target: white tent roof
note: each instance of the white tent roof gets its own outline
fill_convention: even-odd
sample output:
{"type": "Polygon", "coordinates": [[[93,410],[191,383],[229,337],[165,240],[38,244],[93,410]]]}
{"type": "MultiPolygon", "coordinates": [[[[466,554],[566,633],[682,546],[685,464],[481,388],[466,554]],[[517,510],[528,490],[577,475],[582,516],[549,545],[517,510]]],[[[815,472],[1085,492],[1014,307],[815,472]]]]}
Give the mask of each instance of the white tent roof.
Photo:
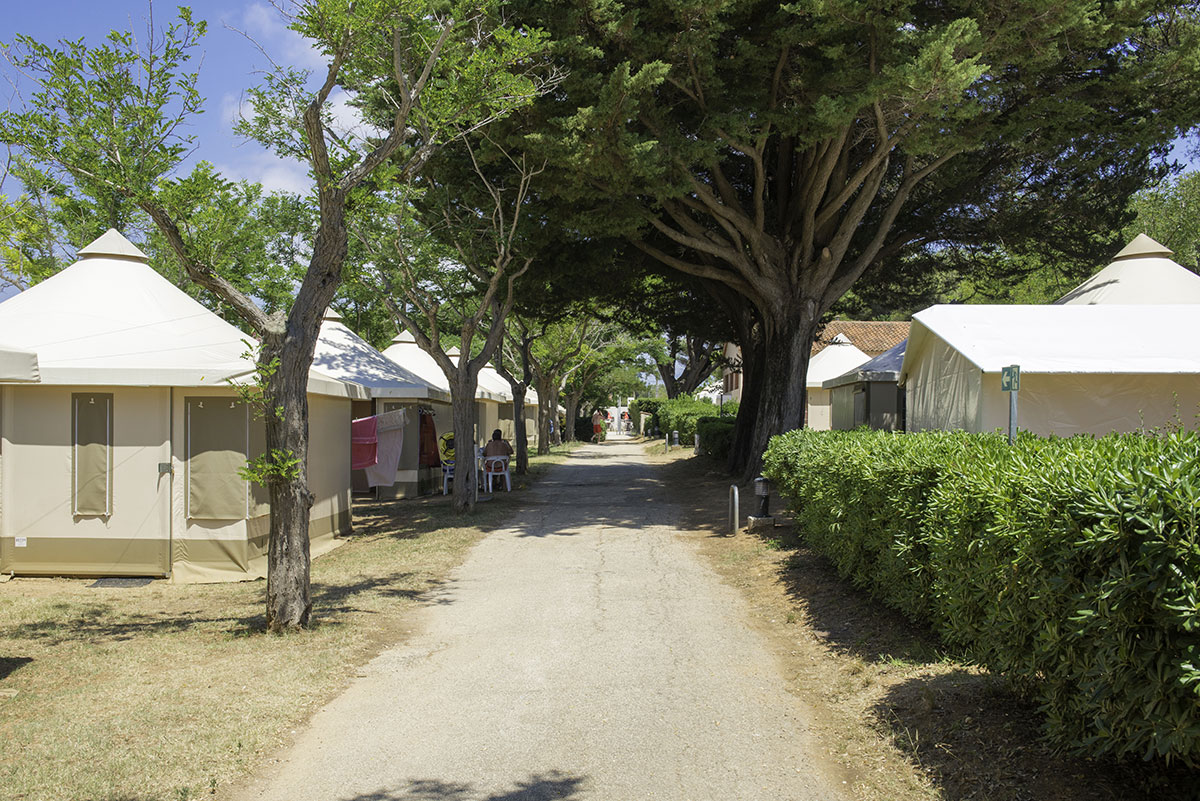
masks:
{"type": "Polygon", "coordinates": [[[31,351],[8,347],[0,345],[0,382],[36,382],[40,380],[40,375],[37,354],[31,351]]]}
{"type": "Polygon", "coordinates": [[[806,387],[820,389],[824,381],[841,375],[868,361],[871,357],[853,345],[845,335],[839,334],[823,349],[811,358],[808,367],[806,387]]]}
{"type": "MultiPolygon", "coordinates": [[[[405,331],[397,335],[393,340],[393,344],[383,351],[384,356],[437,388],[450,393],[449,383],[435,360],[418,345],[410,332],[405,331]]],[[[511,398],[487,388],[484,383],[481,370],[481,376],[477,386],[476,399],[500,402],[510,401],[511,398]]],[[[453,348],[446,354],[455,356],[457,352],[453,348]]]]}
{"type": "MultiPolygon", "coordinates": [[[[0,304],[0,342],[36,352],[42,383],[60,385],[225,386],[232,377],[245,380],[254,369],[254,363],[243,356],[253,344],[253,339],[184,293],[148,266],[145,255],[115,230],[111,230],[78,252],[83,257],[72,266],[0,304]]],[[[325,377],[314,371],[310,376],[309,392],[346,397],[366,397],[362,388],[325,377]]]]}
{"type": "Polygon", "coordinates": [[[316,346],[313,366],[325,374],[341,380],[351,381],[366,387],[373,398],[407,398],[449,401],[449,393],[392,361],[352,331],[341,322],[341,317],[331,310],[326,313],[316,346]]]}
{"type": "Polygon", "coordinates": [[[900,376],[902,384],[930,336],[938,336],[985,373],[998,373],[1004,365],[1019,365],[1023,373],[1200,374],[1200,315],[1195,305],[937,305],[916,313],[900,376]]]}
{"type": "Polygon", "coordinates": [[[1170,259],[1172,251],[1144,234],[1140,234],[1118,253],[1110,264],[1054,303],[1060,305],[1099,304],[1200,304],[1200,277],[1170,259]]]}

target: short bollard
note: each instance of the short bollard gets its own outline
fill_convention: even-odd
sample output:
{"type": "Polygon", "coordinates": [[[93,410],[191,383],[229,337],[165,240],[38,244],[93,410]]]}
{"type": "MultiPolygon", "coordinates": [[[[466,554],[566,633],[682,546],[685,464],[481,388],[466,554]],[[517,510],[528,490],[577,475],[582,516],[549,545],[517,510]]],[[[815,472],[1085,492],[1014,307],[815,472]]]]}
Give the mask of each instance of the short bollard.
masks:
{"type": "Polygon", "coordinates": [[[769,509],[769,495],[770,489],[769,480],[764,477],[759,477],[754,480],[755,494],[759,501],[759,509],[758,516],[766,518],[770,516],[769,509]]]}
{"type": "Polygon", "coordinates": [[[759,477],[754,480],[754,489],[755,495],[758,500],[758,514],[748,516],[748,529],[753,530],[760,528],[774,528],[774,521],[769,512],[769,497],[770,487],[768,479],[759,477]]]}
{"type": "Polygon", "coordinates": [[[739,526],[739,490],[736,484],[730,486],[729,497],[729,507],[728,522],[729,526],[728,535],[733,536],[737,533],[739,526]]]}
{"type": "Polygon", "coordinates": [[[677,431],[673,431],[671,437],[673,447],[679,447],[679,432],[677,431]]]}

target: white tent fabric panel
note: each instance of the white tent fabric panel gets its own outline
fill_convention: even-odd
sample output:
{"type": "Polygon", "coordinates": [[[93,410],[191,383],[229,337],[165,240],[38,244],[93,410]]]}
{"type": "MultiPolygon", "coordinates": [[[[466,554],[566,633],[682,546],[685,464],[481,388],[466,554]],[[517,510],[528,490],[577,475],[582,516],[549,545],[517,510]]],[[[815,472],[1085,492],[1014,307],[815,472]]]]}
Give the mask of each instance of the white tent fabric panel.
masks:
{"type": "Polygon", "coordinates": [[[976,305],[938,305],[916,313],[909,346],[901,369],[900,382],[905,384],[923,350],[926,338],[937,336],[957,350],[978,369],[990,373],[1012,364],[1020,365],[1022,373],[1200,374],[1200,315],[1194,305],[1124,306],[1098,305],[998,306],[976,305]]]}
{"type": "MultiPolygon", "coordinates": [[[[922,344],[923,352],[914,359],[915,370],[908,377],[905,385],[907,394],[907,428],[911,431],[936,430],[962,430],[977,432],[982,431],[981,372],[964,357],[938,336],[926,337],[922,344]]],[[[905,358],[915,350],[911,339],[905,358]]]]}
{"type": "MultiPolygon", "coordinates": [[[[129,386],[226,386],[228,380],[251,375],[255,365],[243,355],[252,348],[253,339],[184,293],[148,266],[133,245],[112,230],[79,252],[84,257],[70,267],[0,304],[0,342],[36,352],[41,383],[51,384],[129,386]]],[[[317,374],[311,377],[309,391],[348,397],[366,397],[362,390],[317,374]]]]}
{"type": "MultiPolygon", "coordinates": [[[[383,355],[403,368],[415,374],[425,381],[446,392],[450,392],[449,383],[437,362],[417,344],[411,333],[403,332],[393,339],[393,344],[383,351],[383,355]]],[[[489,390],[480,381],[476,393],[476,399],[502,402],[507,399],[502,395],[489,390]]],[[[448,352],[453,353],[454,349],[448,352]]]]}
{"type": "Polygon", "coordinates": [[[1170,250],[1144,234],[1140,234],[1119,252],[1109,265],[1054,303],[1059,304],[1121,304],[1130,305],[1153,304],[1200,304],[1200,277],[1172,260],[1170,250]]]}
{"type": "Polygon", "coordinates": [[[820,389],[824,381],[841,375],[867,362],[871,357],[856,347],[843,335],[839,334],[831,343],[810,359],[805,385],[810,389],[820,389]]]}
{"type": "Polygon", "coordinates": [[[40,380],[39,364],[37,354],[32,351],[8,347],[0,345],[0,382],[36,382],[40,380]]]}
{"type": "Polygon", "coordinates": [[[1055,302],[1060,305],[1091,305],[1098,304],[1121,305],[1164,304],[1200,304],[1200,277],[1168,258],[1158,257],[1147,257],[1116,261],[1055,302]]]}
{"type": "Polygon", "coordinates": [[[449,393],[389,359],[339,321],[328,315],[322,324],[314,356],[313,367],[323,373],[336,379],[355,383],[364,386],[373,398],[400,398],[449,400],[449,393]]]}

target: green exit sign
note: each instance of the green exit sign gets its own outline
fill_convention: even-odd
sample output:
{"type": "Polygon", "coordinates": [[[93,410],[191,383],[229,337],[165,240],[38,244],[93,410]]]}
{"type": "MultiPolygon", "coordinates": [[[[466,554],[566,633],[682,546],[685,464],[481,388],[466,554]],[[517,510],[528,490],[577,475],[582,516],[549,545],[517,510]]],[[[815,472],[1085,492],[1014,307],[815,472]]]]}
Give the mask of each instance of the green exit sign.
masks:
{"type": "Polygon", "coordinates": [[[1016,365],[1003,367],[1001,373],[1001,390],[1005,392],[1014,392],[1020,390],[1020,368],[1016,365]]]}

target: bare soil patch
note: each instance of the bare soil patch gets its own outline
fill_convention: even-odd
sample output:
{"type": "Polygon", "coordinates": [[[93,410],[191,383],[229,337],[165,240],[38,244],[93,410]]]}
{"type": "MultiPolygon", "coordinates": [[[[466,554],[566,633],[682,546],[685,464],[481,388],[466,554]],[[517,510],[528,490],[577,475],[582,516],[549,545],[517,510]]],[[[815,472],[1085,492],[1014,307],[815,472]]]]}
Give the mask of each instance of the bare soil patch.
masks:
{"type": "MultiPolygon", "coordinates": [[[[729,479],[715,462],[681,450],[667,455],[660,444],[646,446],[649,459],[662,464],[663,478],[685,511],[680,525],[726,582],[740,590],[752,608],[757,626],[773,645],[793,691],[816,711],[818,734],[831,756],[846,772],[855,797],[871,801],[914,801],[921,799],[1012,801],[1134,801],[1138,799],[1173,801],[1200,798],[1200,772],[1140,763],[1092,761],[1057,752],[1042,742],[1037,708],[1014,695],[1003,680],[948,652],[933,633],[885,607],[837,576],[829,562],[800,543],[785,518],[772,530],[725,536],[729,479]]],[[[753,489],[741,487],[743,522],[753,489]]],[[[780,515],[780,500],[772,497],[773,513],[780,515]]]]}

